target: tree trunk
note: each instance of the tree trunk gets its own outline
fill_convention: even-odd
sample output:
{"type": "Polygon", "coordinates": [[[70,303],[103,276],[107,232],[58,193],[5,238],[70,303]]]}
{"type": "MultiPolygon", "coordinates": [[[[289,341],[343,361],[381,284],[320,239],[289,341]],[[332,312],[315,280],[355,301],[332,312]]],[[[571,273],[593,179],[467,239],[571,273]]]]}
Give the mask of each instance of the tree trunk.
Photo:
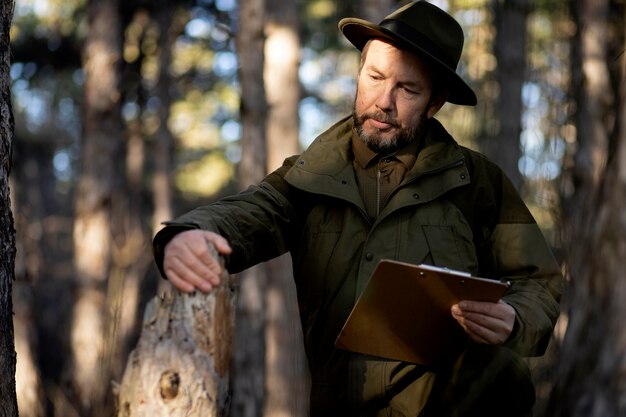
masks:
{"type": "Polygon", "coordinates": [[[19,409],[22,416],[36,417],[45,415],[46,401],[54,406],[54,414],[71,417],[75,411],[74,405],[68,402],[68,392],[64,390],[67,385],[58,383],[68,379],[62,372],[70,360],[68,345],[71,316],[74,302],[72,272],[72,220],[70,216],[72,209],[71,197],[63,201],[57,200],[57,180],[54,173],[53,158],[59,145],[52,131],[35,136],[23,135],[13,145],[13,167],[11,175],[13,210],[15,214],[16,241],[17,247],[15,275],[16,279],[13,288],[15,343],[17,354],[16,383],[19,409]]]}
{"type": "MultiPolygon", "coordinates": [[[[171,64],[171,48],[179,30],[171,30],[175,12],[172,4],[156,2],[151,16],[144,10],[137,11],[133,19],[146,30],[149,25],[156,23],[159,31],[157,49],[159,76],[152,92],[159,100],[158,116],[160,121],[159,126],[150,143],[150,147],[146,150],[145,130],[141,122],[141,116],[130,125],[126,150],[125,187],[116,193],[113,217],[113,227],[114,247],[107,296],[110,308],[114,313],[110,321],[107,339],[117,350],[111,361],[111,374],[116,377],[123,372],[125,359],[131,346],[129,342],[136,337],[139,307],[144,305],[155,294],[155,287],[142,285],[142,280],[152,278],[155,285],[165,284],[157,293],[171,290],[168,281],[146,276],[152,261],[150,246],[151,237],[163,220],[171,217],[174,140],[168,127],[170,104],[171,76],[168,70],[171,64]],[[150,217],[144,208],[146,166],[152,166],[152,193],[153,201],[152,226],[148,226],[142,219],[150,217]],[[153,157],[148,163],[146,155],[153,157]]],[[[141,84],[137,86],[137,95],[143,99],[145,93],[141,84]]],[[[138,73],[140,72],[144,56],[139,57],[138,73]]],[[[141,107],[142,112],[145,104],[142,100],[141,107]]]]}
{"type": "Polygon", "coordinates": [[[239,79],[241,86],[241,93],[240,116],[242,128],[241,146],[242,150],[242,155],[238,171],[240,186],[244,188],[259,181],[266,175],[267,159],[266,134],[267,105],[263,80],[264,56],[264,38],[265,0],[243,0],[240,6],[239,27],[240,31],[237,36],[236,43],[240,62],[239,69],[239,79]]]}
{"type": "Polygon", "coordinates": [[[626,292],[623,261],[626,257],[626,219],[624,215],[624,202],[626,198],[626,116],[626,61],[622,55],[622,70],[620,91],[619,132],[614,138],[614,152],[605,173],[591,211],[576,219],[582,240],[573,248],[570,259],[569,323],[561,351],[561,358],[550,408],[547,415],[557,417],[616,417],[626,415],[626,388],[623,383],[623,376],[626,372],[625,356],[626,336],[623,321],[626,310],[624,303],[626,292]]]}
{"type": "MultiPolygon", "coordinates": [[[[626,256],[626,219],[624,215],[624,202],[626,198],[626,84],[626,58],[622,52],[619,60],[621,68],[610,78],[618,80],[616,107],[609,106],[611,98],[608,89],[608,78],[613,58],[606,62],[606,31],[609,25],[609,5],[606,1],[587,0],[580,4],[578,47],[581,54],[583,71],[577,103],[577,138],[579,145],[574,165],[575,191],[567,217],[569,230],[566,241],[570,242],[568,257],[569,287],[566,300],[568,325],[560,352],[560,359],[555,378],[556,382],[546,415],[552,417],[618,417],[626,414],[626,389],[623,383],[626,366],[624,362],[626,338],[623,322],[625,313],[626,285],[623,262],[626,256]],[[606,121],[612,119],[616,120],[615,129],[610,129],[606,121]]],[[[618,25],[622,44],[626,38],[623,21],[618,25]]]]}
{"type": "Polygon", "coordinates": [[[573,39],[572,68],[572,90],[576,104],[576,151],[571,162],[564,167],[566,177],[570,183],[568,187],[569,191],[564,197],[564,209],[567,218],[575,218],[582,214],[589,196],[598,186],[601,176],[604,171],[608,154],[608,142],[611,129],[610,116],[614,101],[607,62],[607,30],[609,11],[609,0],[578,0],[571,6],[577,28],[576,34],[573,39]]]}
{"type": "MultiPolygon", "coordinates": [[[[265,142],[265,135],[267,110],[263,80],[264,56],[263,57],[265,0],[245,0],[240,3],[239,30],[236,44],[240,61],[239,70],[239,79],[241,86],[241,109],[240,113],[242,128],[241,146],[242,158],[239,167],[239,181],[241,189],[258,182],[266,175],[267,159],[267,150],[265,142]]],[[[265,290],[267,281],[267,264],[261,264],[242,272],[239,278],[241,283],[237,311],[237,324],[235,334],[233,366],[233,394],[232,417],[258,417],[262,416],[265,393],[265,333],[266,317],[265,290]]]]}
{"type": "Polygon", "coordinates": [[[19,410],[22,415],[28,417],[44,417],[43,387],[38,365],[36,329],[36,323],[34,319],[32,290],[29,283],[25,281],[24,277],[18,278],[13,288],[13,304],[15,308],[14,316],[15,346],[18,360],[16,370],[16,388],[19,410]]]}
{"type": "MultiPolygon", "coordinates": [[[[308,372],[304,352],[295,285],[292,272],[291,256],[286,255],[268,262],[267,289],[265,293],[267,308],[266,345],[266,398],[264,415],[278,417],[293,417],[306,416],[308,411],[308,372]]],[[[267,131],[268,171],[272,171],[280,166],[285,158],[300,152],[299,133],[299,117],[300,85],[298,76],[300,53],[298,3],[275,0],[267,0],[264,82],[268,104],[267,131]]]]}
{"type": "Polygon", "coordinates": [[[81,163],[75,203],[74,246],[75,265],[78,288],[73,319],[71,341],[73,359],[72,380],[83,415],[107,415],[106,398],[109,392],[110,365],[114,340],[105,340],[105,334],[110,333],[111,317],[107,316],[106,286],[110,271],[112,207],[116,203],[113,190],[123,181],[123,135],[120,112],[120,98],[119,86],[121,55],[121,31],[117,0],[92,0],[87,3],[88,29],[84,52],[85,90],[84,139],[81,156],[81,163]]]}
{"type": "Polygon", "coordinates": [[[274,417],[303,417],[308,415],[310,386],[308,368],[303,345],[302,331],[292,270],[292,260],[288,254],[268,262],[267,314],[268,320],[266,335],[267,348],[266,359],[266,393],[265,416],[274,417]]]}
{"type": "Polygon", "coordinates": [[[117,417],[149,417],[158,416],[181,417],[210,417],[227,416],[230,403],[229,376],[235,315],[235,292],[232,278],[226,272],[222,275],[220,285],[208,294],[196,293],[189,295],[176,291],[162,299],[156,296],[148,305],[145,311],[142,332],[138,345],[129,357],[127,366],[121,385],[115,389],[119,392],[117,417]]]}
{"type": "Polygon", "coordinates": [[[10,39],[9,34],[13,13],[13,2],[9,0],[3,0],[0,4],[0,150],[0,238],[1,245],[0,252],[0,416],[13,417],[18,415],[15,380],[16,362],[16,355],[14,341],[12,293],[12,285],[14,278],[15,257],[16,253],[15,232],[10,201],[9,178],[11,166],[12,145],[14,129],[14,122],[11,105],[10,84],[10,39]]]}
{"type": "Polygon", "coordinates": [[[300,152],[299,137],[299,117],[300,85],[298,75],[300,59],[300,44],[298,32],[298,3],[275,0],[267,0],[267,6],[264,75],[265,91],[269,108],[267,114],[267,145],[268,161],[267,170],[270,172],[280,167],[284,159],[300,152]]]}
{"type": "Polygon", "coordinates": [[[525,80],[526,62],[526,55],[527,17],[532,7],[532,2],[528,0],[494,0],[496,34],[495,47],[495,53],[497,60],[497,78],[500,92],[498,105],[499,117],[499,131],[488,150],[489,154],[504,170],[518,190],[523,186],[523,179],[518,168],[518,162],[521,156],[520,139],[523,108],[522,101],[522,88],[525,80]]]}
{"type": "Polygon", "coordinates": [[[172,78],[169,71],[172,57],[172,47],[181,28],[173,27],[174,14],[172,3],[160,3],[155,12],[155,17],[160,29],[158,45],[159,49],[159,76],[156,88],[156,96],[160,101],[159,114],[160,123],[153,145],[155,170],[152,183],[153,189],[154,212],[152,229],[154,234],[162,227],[161,222],[174,217],[172,208],[174,139],[168,125],[170,115],[172,78]]]}
{"type": "MultiPolygon", "coordinates": [[[[44,267],[45,249],[43,238],[45,227],[44,220],[47,202],[45,188],[49,193],[51,172],[49,168],[53,153],[51,147],[44,146],[38,141],[29,143],[27,138],[13,144],[13,165],[10,184],[11,190],[12,211],[15,215],[16,243],[15,280],[13,287],[15,346],[17,354],[16,382],[18,405],[22,415],[32,417],[42,417],[44,413],[44,393],[39,363],[47,361],[44,353],[55,349],[50,344],[44,352],[39,352],[38,334],[45,325],[37,318],[45,310],[37,299],[37,286],[49,271],[44,267]]],[[[51,333],[55,334],[56,326],[49,326],[55,328],[51,333]]],[[[56,282],[57,287],[63,286],[56,282]]]]}

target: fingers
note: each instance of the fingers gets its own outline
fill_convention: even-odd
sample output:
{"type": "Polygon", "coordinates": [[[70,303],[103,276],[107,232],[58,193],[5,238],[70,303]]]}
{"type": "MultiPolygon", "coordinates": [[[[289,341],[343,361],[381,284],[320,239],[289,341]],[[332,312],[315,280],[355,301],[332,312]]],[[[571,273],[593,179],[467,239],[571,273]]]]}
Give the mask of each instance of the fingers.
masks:
{"type": "Polygon", "coordinates": [[[179,248],[174,247],[171,252],[167,252],[163,262],[164,270],[168,278],[174,286],[182,291],[191,292],[198,289],[204,292],[208,292],[215,286],[219,284],[219,274],[215,274],[220,266],[214,265],[206,264],[190,252],[181,252],[179,248]]]}
{"type": "Polygon", "coordinates": [[[452,315],[464,329],[471,339],[478,343],[495,344],[500,344],[506,341],[512,332],[515,320],[515,310],[509,305],[501,301],[497,303],[463,301],[451,307],[452,315]]]}
{"type": "Polygon", "coordinates": [[[492,344],[490,341],[494,339],[494,335],[492,331],[473,321],[463,313],[463,311],[456,304],[451,310],[453,318],[459,323],[468,335],[474,342],[486,344],[492,344]]]}
{"type": "Polygon", "coordinates": [[[212,243],[221,255],[229,255],[232,251],[232,250],[226,239],[220,235],[212,232],[204,232],[204,236],[207,242],[212,243]]]}
{"type": "Polygon", "coordinates": [[[220,283],[220,277],[222,273],[222,268],[219,261],[209,249],[209,245],[214,245],[220,255],[228,255],[232,251],[226,239],[214,233],[200,230],[191,230],[177,234],[165,247],[163,266],[164,271],[171,283],[178,289],[184,292],[191,292],[197,289],[205,293],[210,291],[220,283]]]}

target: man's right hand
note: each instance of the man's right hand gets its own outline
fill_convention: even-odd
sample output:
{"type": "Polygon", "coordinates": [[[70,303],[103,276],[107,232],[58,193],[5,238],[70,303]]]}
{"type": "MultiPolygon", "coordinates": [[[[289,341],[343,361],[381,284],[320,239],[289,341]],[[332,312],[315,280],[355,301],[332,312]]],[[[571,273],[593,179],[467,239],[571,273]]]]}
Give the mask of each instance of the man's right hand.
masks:
{"type": "Polygon", "coordinates": [[[209,249],[209,245],[214,245],[220,255],[229,255],[232,250],[227,240],[216,233],[202,230],[188,230],[175,235],[166,245],[164,251],[163,269],[168,279],[175,287],[181,291],[189,293],[197,289],[205,293],[209,292],[220,283],[220,277],[222,273],[222,268],[218,258],[217,260],[209,249]]]}

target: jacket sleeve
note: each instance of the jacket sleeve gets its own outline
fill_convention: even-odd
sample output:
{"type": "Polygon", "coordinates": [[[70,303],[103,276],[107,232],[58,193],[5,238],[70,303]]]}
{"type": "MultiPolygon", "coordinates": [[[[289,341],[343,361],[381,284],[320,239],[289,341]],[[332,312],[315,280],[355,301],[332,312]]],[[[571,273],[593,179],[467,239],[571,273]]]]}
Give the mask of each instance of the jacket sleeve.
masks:
{"type": "Polygon", "coordinates": [[[560,312],[559,302],[563,289],[563,279],[560,267],[534,218],[512,184],[502,171],[498,169],[492,176],[494,191],[496,222],[490,229],[490,233],[486,238],[486,243],[491,259],[491,266],[499,279],[507,280],[512,284],[503,299],[516,310],[516,320],[513,332],[505,344],[523,356],[538,356],[544,354],[560,312]]]}
{"type": "Polygon", "coordinates": [[[502,278],[512,283],[503,300],[516,309],[516,321],[513,332],[506,344],[523,356],[536,356],[544,354],[560,312],[559,301],[563,288],[561,271],[536,223],[511,223],[497,225],[491,238],[494,260],[502,278]]]}
{"type": "Polygon", "coordinates": [[[457,203],[467,213],[474,228],[475,244],[479,261],[479,275],[496,279],[509,281],[511,285],[503,299],[516,310],[516,320],[512,334],[505,344],[523,356],[538,356],[544,354],[560,312],[559,300],[563,291],[563,279],[560,267],[535,220],[513,185],[500,168],[479,154],[466,150],[465,156],[472,176],[471,198],[467,195],[457,196],[457,203]]]}
{"type": "Polygon", "coordinates": [[[227,239],[234,252],[225,259],[228,272],[235,273],[254,265],[285,253],[289,247],[290,231],[294,230],[293,223],[299,218],[292,202],[294,192],[283,179],[284,174],[288,171],[295,161],[296,157],[286,159],[283,166],[267,176],[262,182],[234,195],[221,199],[214,203],[199,207],[173,220],[165,222],[165,227],[158,232],[153,240],[153,252],[157,266],[164,277],[162,266],[165,246],[176,234],[186,230],[199,229],[216,232],[227,239]]]}

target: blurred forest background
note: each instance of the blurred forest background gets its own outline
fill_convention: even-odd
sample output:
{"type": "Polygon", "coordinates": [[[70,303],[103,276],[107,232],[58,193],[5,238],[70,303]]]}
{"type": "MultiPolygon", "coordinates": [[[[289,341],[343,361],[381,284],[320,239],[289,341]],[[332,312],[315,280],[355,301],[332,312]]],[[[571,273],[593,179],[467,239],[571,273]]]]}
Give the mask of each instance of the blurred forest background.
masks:
{"type": "MultiPolygon", "coordinates": [[[[115,414],[115,390],[137,338],[146,301],[169,290],[152,263],[151,238],[165,220],[258,181],[286,157],[299,152],[334,121],[352,110],[359,55],[337,31],[337,21],[351,15],[378,22],[401,2],[390,0],[333,1],[329,0],[19,0],[15,5],[11,34],[10,79],[15,127],[10,185],[17,246],[13,299],[19,411],[22,416],[109,416],[115,414]]],[[[536,416],[626,416],[626,327],[620,319],[625,314],[626,278],[621,260],[626,259],[626,149],[625,0],[436,0],[437,4],[459,19],[467,38],[459,71],[478,94],[478,107],[445,106],[439,118],[460,143],[485,152],[503,167],[519,189],[563,265],[568,284],[562,315],[547,356],[530,360],[537,386],[536,416]]],[[[246,271],[241,279],[233,367],[233,416],[304,416],[306,412],[307,372],[301,351],[297,310],[288,257],[246,271]]]]}

